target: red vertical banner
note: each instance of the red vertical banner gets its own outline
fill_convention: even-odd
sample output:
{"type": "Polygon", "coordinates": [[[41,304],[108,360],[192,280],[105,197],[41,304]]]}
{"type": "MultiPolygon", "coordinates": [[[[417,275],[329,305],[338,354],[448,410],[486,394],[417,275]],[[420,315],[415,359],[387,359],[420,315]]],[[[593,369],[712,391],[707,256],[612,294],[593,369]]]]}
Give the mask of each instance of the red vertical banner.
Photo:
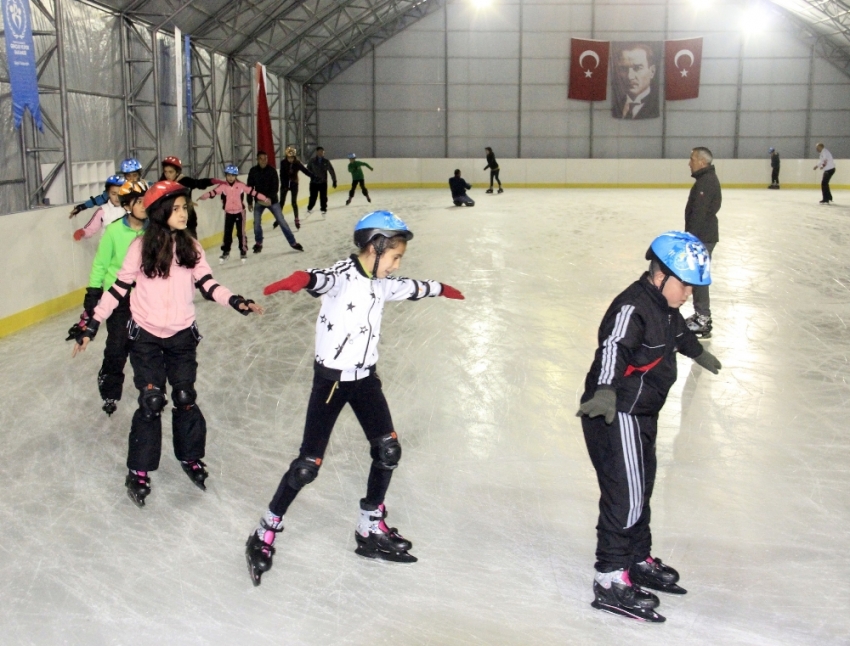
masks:
{"type": "Polygon", "coordinates": [[[607,80],[610,44],[608,41],[591,40],[571,38],[571,56],[568,98],[587,101],[604,101],[607,97],[607,80]]]}
{"type": "Polygon", "coordinates": [[[665,42],[665,99],[671,101],[698,98],[699,92],[702,51],[703,37],[691,38],[693,39],[670,40],[665,42]]]}
{"type": "Polygon", "coordinates": [[[257,150],[266,152],[268,156],[268,163],[272,168],[276,168],[274,143],[265,85],[263,66],[259,62],[256,66],[256,71],[258,91],[257,102],[257,150]]]}

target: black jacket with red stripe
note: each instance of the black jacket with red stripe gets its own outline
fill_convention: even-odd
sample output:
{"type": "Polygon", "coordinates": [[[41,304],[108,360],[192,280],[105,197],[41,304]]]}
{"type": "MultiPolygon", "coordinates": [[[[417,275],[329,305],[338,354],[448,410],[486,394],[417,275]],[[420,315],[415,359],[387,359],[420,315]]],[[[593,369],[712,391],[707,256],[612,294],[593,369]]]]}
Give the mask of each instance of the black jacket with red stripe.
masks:
{"type": "Polygon", "coordinates": [[[616,297],[603,318],[598,334],[599,346],[585,382],[585,390],[580,402],[591,399],[598,387],[613,387],[617,394],[617,411],[635,415],[656,415],[664,405],[669,390],[677,378],[676,351],[692,358],[699,356],[704,349],[695,335],[688,328],[679,310],[669,307],[664,296],[649,280],[649,273],[645,274],[616,297]]]}

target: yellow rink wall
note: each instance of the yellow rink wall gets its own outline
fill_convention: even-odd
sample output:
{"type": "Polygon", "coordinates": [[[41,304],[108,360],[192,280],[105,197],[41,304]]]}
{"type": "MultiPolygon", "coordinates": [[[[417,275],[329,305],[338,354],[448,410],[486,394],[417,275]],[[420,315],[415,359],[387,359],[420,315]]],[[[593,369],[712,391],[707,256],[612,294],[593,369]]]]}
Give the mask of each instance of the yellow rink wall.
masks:
{"type": "MultiPolygon", "coordinates": [[[[50,317],[80,307],[99,236],[78,242],[71,238],[74,230],[84,225],[93,212],[87,211],[72,219],[67,218],[71,206],[66,205],[0,216],[0,239],[7,241],[6,250],[0,257],[0,338],[50,317]]],[[[665,188],[686,189],[693,184],[686,160],[624,159],[504,159],[499,161],[502,181],[506,188],[582,189],[587,188],[661,189],[665,188]]],[[[447,182],[455,168],[460,168],[465,179],[478,188],[489,183],[489,171],[483,171],[484,159],[365,159],[375,170],[364,169],[367,187],[374,189],[436,188],[448,190],[447,182]]],[[[767,158],[763,160],[716,160],[715,165],[723,188],[764,188],[769,183],[770,166],[767,158]]],[[[219,200],[198,202],[198,234],[205,248],[218,247],[222,238],[222,212],[219,200]]],[[[783,160],[780,177],[783,189],[803,188],[813,190],[819,189],[820,174],[812,169],[816,160],[783,160]]],[[[836,159],[837,172],[831,185],[837,189],[850,189],[850,163],[836,159]]],[[[333,160],[339,183],[338,191],[347,189],[351,182],[346,160],[333,160]]],[[[303,177],[302,194],[307,193],[307,178],[303,177]]],[[[264,222],[272,220],[270,212],[266,211],[264,222]]],[[[252,230],[250,217],[247,230],[252,230]]]]}

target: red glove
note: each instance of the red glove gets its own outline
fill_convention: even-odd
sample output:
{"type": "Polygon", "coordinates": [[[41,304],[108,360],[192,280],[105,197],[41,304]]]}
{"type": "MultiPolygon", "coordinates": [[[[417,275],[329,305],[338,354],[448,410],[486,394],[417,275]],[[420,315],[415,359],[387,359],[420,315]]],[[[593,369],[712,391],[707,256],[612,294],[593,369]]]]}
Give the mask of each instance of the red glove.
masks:
{"type": "Polygon", "coordinates": [[[73,235],[75,241],[79,241],[83,238],[85,233],[84,229],[80,229],[76,230],[73,235]]]}
{"type": "Polygon", "coordinates": [[[442,291],[441,296],[451,299],[455,299],[464,300],[465,298],[463,294],[457,289],[446,284],[441,283],[442,291]]]}
{"type": "Polygon", "coordinates": [[[283,290],[287,290],[295,293],[306,287],[310,282],[311,276],[308,272],[302,271],[296,271],[289,276],[281,280],[266,286],[263,292],[267,296],[283,290]]]}

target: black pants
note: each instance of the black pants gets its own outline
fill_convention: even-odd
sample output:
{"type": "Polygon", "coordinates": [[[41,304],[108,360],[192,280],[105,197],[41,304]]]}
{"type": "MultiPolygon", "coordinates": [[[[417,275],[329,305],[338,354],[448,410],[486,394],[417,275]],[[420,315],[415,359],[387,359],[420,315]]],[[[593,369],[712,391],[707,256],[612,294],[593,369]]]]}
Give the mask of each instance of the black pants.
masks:
{"type": "Polygon", "coordinates": [[[327,182],[317,183],[311,182],[309,186],[310,193],[308,205],[308,211],[313,209],[316,203],[317,197],[319,198],[321,212],[326,212],[328,203],[327,196],[328,186],[327,182]]]}
{"type": "Polygon", "coordinates": [[[353,198],[358,184],[360,185],[361,191],[364,196],[368,197],[368,191],[365,185],[365,179],[357,179],[352,181],[352,185],[349,194],[349,199],[353,198]]]}
{"type": "Polygon", "coordinates": [[[500,188],[503,186],[499,178],[500,169],[490,170],[490,189],[492,189],[494,180],[497,182],[500,188]]]}
{"type": "Polygon", "coordinates": [[[835,172],[835,168],[828,170],[824,171],[821,184],[822,192],[822,200],[830,202],[834,199],[833,198],[829,185],[831,179],[835,172]]]}
{"type": "Polygon", "coordinates": [[[291,194],[291,203],[293,211],[293,215],[295,219],[298,219],[299,215],[297,200],[299,186],[297,182],[290,182],[288,187],[283,187],[280,201],[281,209],[285,206],[287,194],[291,194]]]}
{"type": "Polygon", "coordinates": [[[98,375],[98,383],[101,399],[121,400],[124,378],[124,369],[130,349],[127,326],[130,316],[130,308],[129,303],[130,297],[129,293],[121,301],[106,321],[107,335],[102,366],[98,375]]]}
{"type": "MultiPolygon", "coordinates": [[[[710,302],[709,286],[693,286],[693,302],[695,313],[711,317],[710,302]]],[[[717,243],[703,243],[707,249],[710,259],[717,243]]]]}
{"type": "MultiPolygon", "coordinates": [[[[328,443],[336,420],[346,403],[350,404],[367,437],[370,442],[393,432],[393,425],[389,409],[378,376],[374,372],[368,377],[360,380],[335,382],[314,374],[312,390],[308,406],[304,434],[298,458],[323,458],[328,443]]],[[[393,471],[379,468],[376,464],[378,449],[373,445],[371,449],[372,464],[368,480],[365,501],[375,506],[383,503],[393,471]]],[[[283,516],[299,491],[289,484],[291,467],[283,477],[268,509],[277,515],[283,516]]]]}
{"type": "MultiPolygon", "coordinates": [[[[168,338],[157,337],[131,323],[131,335],[138,334],[137,338],[131,341],[130,358],[134,371],[134,382],[140,393],[139,408],[134,414],[130,433],[127,466],[131,470],[152,471],[159,467],[162,439],[161,418],[159,414],[152,414],[143,402],[143,394],[152,386],[161,389],[164,395],[167,381],[172,385],[172,402],[176,391],[183,390],[195,396],[194,383],[196,378],[197,364],[196,359],[197,329],[194,325],[168,338]]],[[[173,449],[178,460],[188,461],[202,459],[205,453],[206,429],[205,419],[197,404],[179,405],[175,403],[172,414],[173,449]]]]}
{"type": "Polygon", "coordinates": [[[243,214],[239,213],[237,214],[225,213],[225,224],[223,242],[221,249],[224,254],[229,254],[231,248],[233,237],[233,228],[236,227],[239,244],[240,255],[246,255],[248,247],[247,237],[245,231],[245,223],[243,214]]]}
{"type": "Polygon", "coordinates": [[[771,180],[772,184],[778,184],[779,182],[779,176],[780,168],[778,167],[773,167],[772,169],[771,180]]]}
{"type": "Polygon", "coordinates": [[[606,425],[602,416],[591,419],[585,415],[581,418],[584,435],[591,461],[596,471],[600,489],[599,514],[597,529],[596,571],[608,572],[627,568],[646,559],[651,552],[650,503],[656,472],[655,444],[657,429],[657,416],[634,416],[619,412],[611,425],[606,425]]]}

